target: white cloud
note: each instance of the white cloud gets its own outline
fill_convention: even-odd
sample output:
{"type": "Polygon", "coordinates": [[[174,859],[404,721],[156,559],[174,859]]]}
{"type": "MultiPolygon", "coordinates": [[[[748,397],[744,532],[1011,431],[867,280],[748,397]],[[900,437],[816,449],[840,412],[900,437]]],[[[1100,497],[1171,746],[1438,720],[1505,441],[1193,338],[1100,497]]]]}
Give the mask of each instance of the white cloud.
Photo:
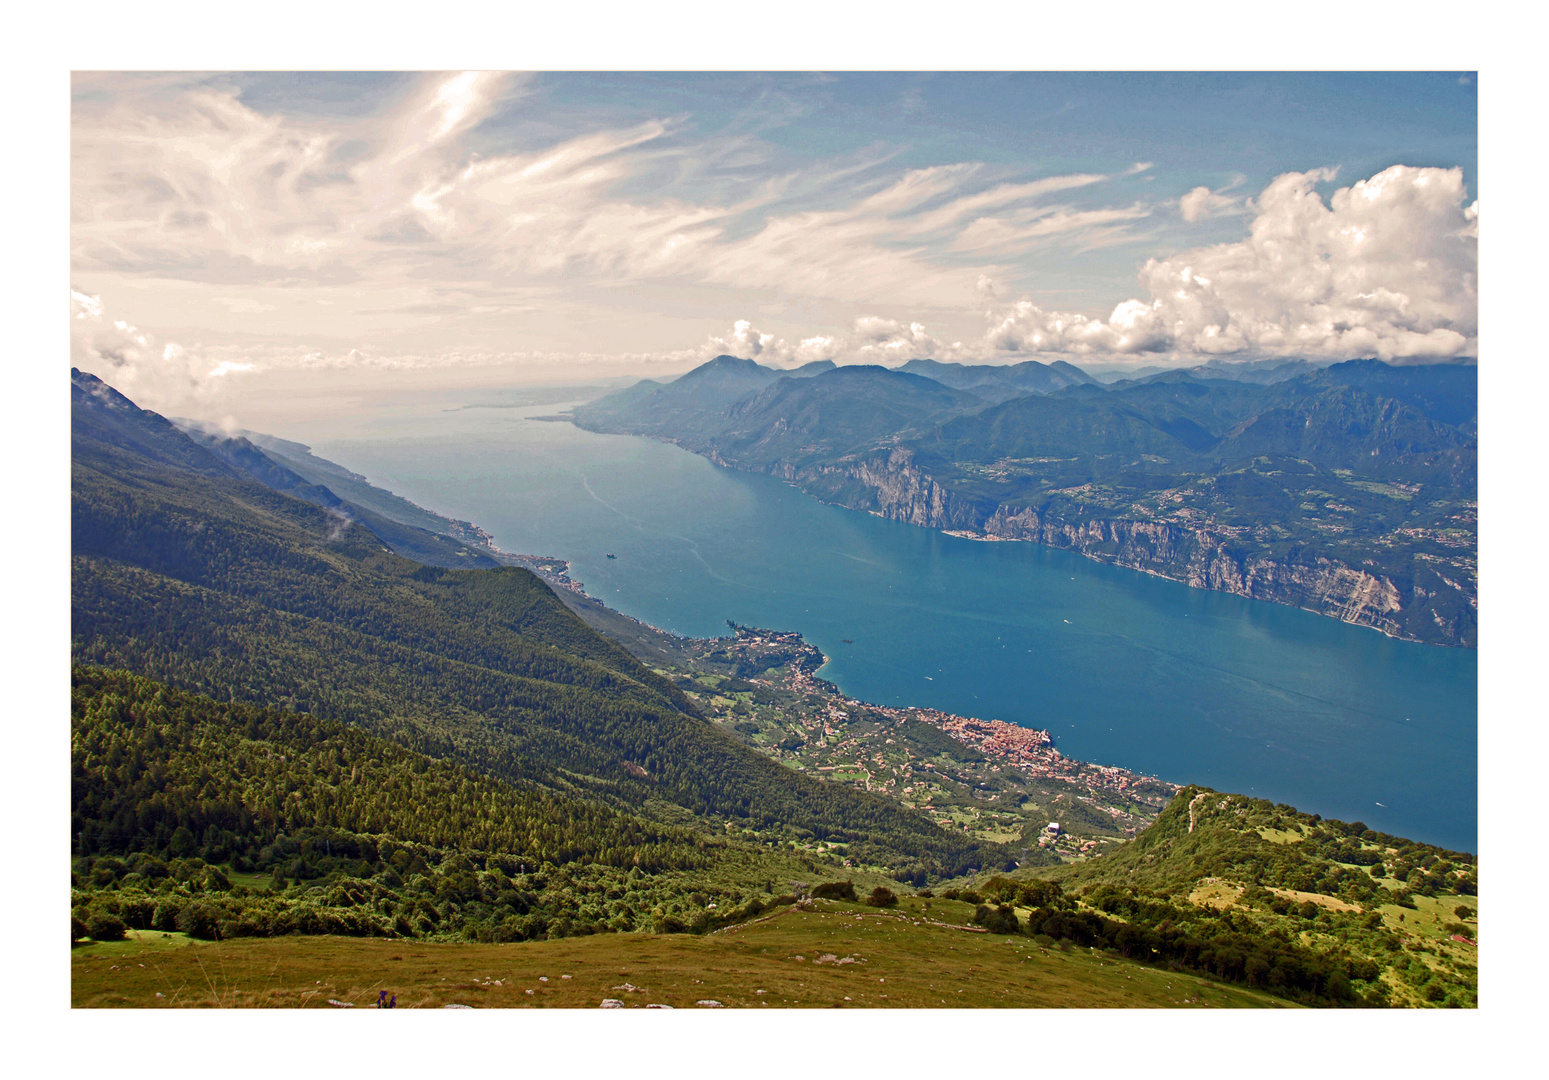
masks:
{"type": "Polygon", "coordinates": [[[73,319],[77,320],[96,319],[101,317],[102,307],[100,297],[86,294],[76,290],[72,289],[70,293],[73,319]]]}
{"type": "Polygon", "coordinates": [[[262,112],[243,103],[236,88],[207,81],[81,76],[96,92],[80,94],[72,118],[73,263],[76,273],[166,278],[229,285],[311,286],[350,283],[378,291],[435,278],[441,283],[476,282],[494,289],[573,283],[686,282],[859,302],[962,303],[980,274],[1005,272],[999,261],[1050,242],[1083,242],[1093,232],[1145,216],[1136,208],[1076,211],[1047,199],[1110,179],[1093,173],[1005,183],[1004,173],[970,161],[909,171],[878,185],[883,156],[857,172],[821,162],[805,177],[732,176],[714,200],[660,177],[693,174],[716,148],[688,144],[665,118],[585,133],[540,148],[479,156],[470,149],[469,133],[505,108],[522,87],[509,77],[470,73],[427,77],[406,97],[381,115],[325,120],[262,112]],[[794,209],[784,202],[797,189],[821,209],[794,209]]]}
{"type": "MultiPolygon", "coordinates": [[[[978,341],[946,345],[931,335],[923,324],[868,316],[856,320],[848,337],[824,340],[829,357],[848,363],[894,363],[922,357],[966,361],[999,359],[1018,354],[1054,354],[1099,358],[1161,353],[1185,356],[1236,354],[1343,358],[1422,359],[1477,354],[1478,202],[1466,203],[1461,170],[1396,166],[1335,192],[1325,204],[1314,184],[1335,179],[1333,169],[1285,174],[1275,179],[1252,204],[1255,214],[1245,239],[1147,261],[1139,273],[1150,297],[1118,303],[1106,319],[1051,309],[1026,299],[990,309],[988,329],[978,341]]],[[[783,358],[792,353],[784,342],[766,333],[738,355],[783,358]]],[[[980,297],[995,302],[995,281],[986,275],[979,280],[980,297]]],[[[751,342],[749,324],[739,321],[734,338],[751,342]]]]}
{"type": "Polygon", "coordinates": [[[201,349],[187,349],[175,342],[159,342],[155,336],[123,320],[110,320],[105,317],[101,297],[71,288],[71,364],[106,381],[144,408],[175,414],[209,401],[215,388],[211,381],[233,373],[255,370],[256,365],[244,360],[214,358],[201,349]]]}
{"type": "Polygon", "coordinates": [[[964,352],[961,344],[945,345],[929,334],[924,325],[918,322],[905,323],[876,316],[864,316],[855,320],[848,335],[819,335],[793,342],[754,329],[749,320],[737,320],[729,334],[712,336],[704,346],[687,354],[676,354],[673,362],[700,362],[721,353],[759,361],[767,366],[790,367],[821,360],[833,360],[838,363],[896,365],[915,358],[952,357],[964,352]]]}
{"type": "Polygon", "coordinates": [[[1232,207],[1236,201],[1219,195],[1206,186],[1199,186],[1186,193],[1180,200],[1180,212],[1184,221],[1191,223],[1215,216],[1219,213],[1232,207]]]}
{"type": "Polygon", "coordinates": [[[830,336],[817,335],[793,343],[753,328],[750,320],[736,320],[729,334],[711,337],[705,345],[686,354],[674,354],[669,362],[700,361],[725,353],[745,359],[756,359],[769,366],[796,366],[814,361],[836,359],[843,347],[843,341],[830,336]]]}
{"type": "MultiPolygon", "coordinates": [[[[1191,223],[1211,218],[1245,212],[1249,207],[1244,197],[1229,194],[1245,183],[1245,177],[1237,174],[1226,186],[1213,190],[1206,186],[1195,187],[1182,197],[1179,204],[1180,213],[1184,221],[1191,223]]],[[[1331,180],[1334,174],[1330,173],[1326,178],[1331,180]]]]}
{"type": "Polygon", "coordinates": [[[901,363],[913,359],[930,358],[942,353],[942,345],[926,331],[925,326],[918,322],[904,323],[872,316],[856,319],[853,329],[854,339],[850,355],[859,362],[886,364],[901,363]]]}
{"type": "Polygon", "coordinates": [[[1467,205],[1461,170],[1396,166],[1334,193],[1326,205],[1313,185],[1335,178],[1332,169],[1285,174],[1273,181],[1254,203],[1255,216],[1246,239],[1147,261],[1139,275],[1151,299],[1125,301],[1104,321],[1044,309],[1026,300],[998,313],[987,339],[995,350],[1130,354],[1160,350],[1196,354],[1252,353],[1317,357],[1435,358],[1477,353],[1477,202],[1467,205]]]}

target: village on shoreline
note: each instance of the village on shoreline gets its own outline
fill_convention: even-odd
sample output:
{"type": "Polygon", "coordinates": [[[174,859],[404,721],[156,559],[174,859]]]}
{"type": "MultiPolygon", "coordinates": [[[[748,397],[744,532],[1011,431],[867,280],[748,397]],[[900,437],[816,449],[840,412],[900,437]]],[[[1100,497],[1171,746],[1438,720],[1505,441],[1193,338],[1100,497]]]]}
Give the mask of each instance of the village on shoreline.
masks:
{"type": "MultiPolygon", "coordinates": [[[[817,674],[828,658],[796,632],[732,626],[729,638],[684,638],[608,608],[571,577],[566,559],[502,553],[490,543],[501,561],[533,570],[586,623],[622,644],[656,672],[674,681],[712,722],[742,742],[796,770],[881,794],[928,815],[943,827],[989,841],[1033,846],[1064,861],[1094,856],[1144,831],[1178,790],[1177,785],[1125,769],[1077,761],[1058,752],[1048,731],[914,706],[881,706],[851,698],[817,674]]],[[[843,856],[842,845],[814,842],[810,847],[843,856]]]]}

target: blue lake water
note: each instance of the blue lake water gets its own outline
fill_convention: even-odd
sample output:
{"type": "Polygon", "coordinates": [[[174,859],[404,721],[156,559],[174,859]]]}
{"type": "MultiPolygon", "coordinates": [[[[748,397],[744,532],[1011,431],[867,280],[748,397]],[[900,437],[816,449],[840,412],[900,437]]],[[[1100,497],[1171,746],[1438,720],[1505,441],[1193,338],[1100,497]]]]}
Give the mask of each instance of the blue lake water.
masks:
{"type": "Polygon", "coordinates": [[[1200,590],[1031,544],[974,542],[822,504],[776,480],[726,470],[670,445],[525,419],[563,407],[411,409],[357,423],[345,437],[306,438],[315,451],[428,508],[476,522],[505,550],[567,558],[588,591],[616,609],[682,635],[725,635],[726,621],[799,631],[832,659],[821,673],[852,696],[881,704],[913,704],[1048,729],[1067,756],[1255,796],[1456,849],[1477,850],[1477,653],[1407,643],[1295,609],[1200,590]]]}

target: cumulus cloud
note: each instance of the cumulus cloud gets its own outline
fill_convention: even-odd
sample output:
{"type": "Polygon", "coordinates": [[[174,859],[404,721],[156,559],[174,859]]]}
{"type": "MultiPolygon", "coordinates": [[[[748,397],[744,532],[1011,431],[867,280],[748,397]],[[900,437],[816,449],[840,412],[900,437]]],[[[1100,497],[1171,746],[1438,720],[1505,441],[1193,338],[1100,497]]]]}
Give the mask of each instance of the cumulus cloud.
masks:
{"type": "Polygon", "coordinates": [[[1147,261],[1139,275],[1151,298],[1120,303],[1106,321],[1051,311],[1025,300],[998,312],[986,340],[993,349],[1009,352],[1256,354],[1341,358],[1372,356],[1388,359],[1449,357],[1477,352],[1477,201],[1467,204],[1461,169],[1418,168],[1399,165],[1334,192],[1326,204],[1314,185],[1336,178],[1333,169],[1284,174],[1273,181],[1253,203],[1255,216],[1246,239],[1147,261]]]}
{"type": "MultiPolygon", "coordinates": [[[[1397,166],[1337,191],[1325,202],[1314,186],[1335,180],[1335,170],[1321,169],[1278,176],[1251,205],[1255,214],[1245,239],[1147,261],[1139,274],[1150,298],[1123,300],[1104,318],[1053,309],[1026,299],[1002,305],[994,278],[980,276],[977,293],[990,305],[986,332],[977,340],[947,344],[932,336],[923,324],[868,316],[856,320],[849,335],[825,340],[828,356],[845,363],[894,363],[922,357],[983,362],[1023,354],[1053,354],[1092,358],[1149,355],[1293,355],[1315,358],[1433,359],[1477,353],[1478,202],[1466,202],[1461,170],[1397,166]]],[[[1246,202],[1202,187],[1197,202],[1214,210],[1246,202]]],[[[783,357],[787,346],[772,335],[762,335],[761,353],[783,357]]]]}
{"type": "MultiPolygon", "coordinates": [[[[836,358],[844,348],[842,340],[831,336],[817,335],[793,343],[753,328],[750,320],[736,320],[730,333],[723,335],[713,335],[705,345],[681,358],[701,361],[720,354],[732,355],[744,359],[756,359],[768,366],[797,366],[810,362],[836,358]]],[[[671,359],[675,361],[681,357],[675,354],[671,359]]]]}
{"type": "Polygon", "coordinates": [[[1214,190],[1204,185],[1193,188],[1180,199],[1179,212],[1184,221],[1191,223],[1212,218],[1241,213],[1249,208],[1246,198],[1229,194],[1241,186],[1246,180],[1245,176],[1237,175],[1226,185],[1214,190]]]}
{"type": "Polygon", "coordinates": [[[976,355],[959,343],[944,344],[929,333],[924,325],[918,322],[905,323],[877,316],[862,316],[854,321],[849,334],[812,336],[794,342],[754,329],[749,320],[736,320],[730,333],[712,336],[704,346],[687,354],[674,354],[674,362],[700,362],[718,354],[730,354],[746,359],[755,359],[768,366],[790,367],[821,360],[832,360],[838,363],[896,365],[912,359],[969,357],[976,355]]]}
{"type": "Polygon", "coordinates": [[[925,326],[918,322],[903,323],[893,320],[867,316],[856,320],[853,329],[853,355],[861,362],[886,364],[933,357],[942,352],[942,345],[926,331],[925,326]]]}

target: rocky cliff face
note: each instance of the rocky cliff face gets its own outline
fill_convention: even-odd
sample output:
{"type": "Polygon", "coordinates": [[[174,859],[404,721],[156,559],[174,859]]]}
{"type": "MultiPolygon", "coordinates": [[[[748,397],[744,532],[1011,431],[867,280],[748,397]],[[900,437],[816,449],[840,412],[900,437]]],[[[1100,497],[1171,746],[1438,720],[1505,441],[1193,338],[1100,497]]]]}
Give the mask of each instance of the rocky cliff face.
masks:
{"type": "Polygon", "coordinates": [[[1010,540],[1023,540],[1073,550],[1093,559],[1183,582],[1188,585],[1297,607],[1406,639],[1462,644],[1460,628],[1437,619],[1437,632],[1418,635],[1406,616],[1404,597],[1393,581],[1326,558],[1306,564],[1233,554],[1228,539],[1207,529],[1119,519],[1049,520],[1032,508],[980,505],[944,487],[918,466],[908,449],[897,448],[847,462],[803,468],[784,462],[762,467],[707,454],[718,465],[773,474],[824,500],[915,525],[1010,540]]]}
{"type": "Polygon", "coordinates": [[[1404,607],[1399,589],[1390,580],[1323,558],[1312,564],[1280,562],[1260,557],[1241,558],[1228,550],[1226,540],[1205,529],[1183,529],[1170,525],[1122,520],[1092,520],[1077,523],[1042,520],[1034,509],[999,507],[983,525],[984,535],[1032,541],[1075,550],[1091,558],[1163,576],[1196,587],[1299,607],[1351,623],[1373,627],[1395,636],[1409,636],[1396,616],[1404,607]]]}

